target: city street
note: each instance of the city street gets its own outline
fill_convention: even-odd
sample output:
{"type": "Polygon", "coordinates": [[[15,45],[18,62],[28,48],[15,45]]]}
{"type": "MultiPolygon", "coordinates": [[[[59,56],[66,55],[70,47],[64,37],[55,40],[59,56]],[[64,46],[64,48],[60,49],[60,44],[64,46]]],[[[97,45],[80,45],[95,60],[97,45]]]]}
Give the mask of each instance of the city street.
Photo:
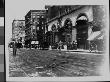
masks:
{"type": "Polygon", "coordinates": [[[98,54],[92,53],[94,54],[89,53],[83,54],[85,52],[75,52],[61,51],[61,52],[57,50],[46,50],[28,49],[21,49],[17,50],[17,56],[15,57],[13,57],[12,53],[12,49],[9,49],[10,52],[9,57],[9,76],[12,77],[69,77],[86,76],[99,76],[100,74],[98,68],[100,68],[101,64],[104,60],[103,54],[98,54]]]}

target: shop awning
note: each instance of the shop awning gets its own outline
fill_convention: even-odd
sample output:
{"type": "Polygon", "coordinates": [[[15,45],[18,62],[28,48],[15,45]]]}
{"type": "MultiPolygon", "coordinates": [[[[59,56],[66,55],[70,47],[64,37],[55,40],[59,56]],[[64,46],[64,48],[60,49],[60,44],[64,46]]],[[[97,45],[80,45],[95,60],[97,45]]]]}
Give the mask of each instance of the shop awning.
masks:
{"type": "Polygon", "coordinates": [[[34,44],[35,42],[36,41],[32,41],[31,44],[34,44]]]}
{"type": "Polygon", "coordinates": [[[31,44],[38,44],[38,41],[32,41],[31,44]]]}
{"type": "Polygon", "coordinates": [[[102,31],[95,31],[97,32],[93,32],[87,40],[91,41],[99,39],[103,39],[104,35],[100,32],[102,31]]]}
{"type": "Polygon", "coordinates": [[[103,35],[98,38],[99,39],[103,39],[104,37],[104,35],[103,35]]]}

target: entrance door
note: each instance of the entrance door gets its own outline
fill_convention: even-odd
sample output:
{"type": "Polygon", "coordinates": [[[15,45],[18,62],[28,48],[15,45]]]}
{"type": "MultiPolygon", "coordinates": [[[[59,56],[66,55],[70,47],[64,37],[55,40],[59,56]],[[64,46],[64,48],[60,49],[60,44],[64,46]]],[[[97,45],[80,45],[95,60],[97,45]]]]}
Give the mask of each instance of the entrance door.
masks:
{"type": "Polygon", "coordinates": [[[71,34],[67,34],[65,40],[66,38],[66,42],[71,42],[71,34]]]}
{"type": "Polygon", "coordinates": [[[87,21],[85,20],[78,20],[77,23],[76,27],[77,29],[77,47],[81,49],[87,49],[88,44],[87,40],[88,36],[88,28],[87,21]]]}

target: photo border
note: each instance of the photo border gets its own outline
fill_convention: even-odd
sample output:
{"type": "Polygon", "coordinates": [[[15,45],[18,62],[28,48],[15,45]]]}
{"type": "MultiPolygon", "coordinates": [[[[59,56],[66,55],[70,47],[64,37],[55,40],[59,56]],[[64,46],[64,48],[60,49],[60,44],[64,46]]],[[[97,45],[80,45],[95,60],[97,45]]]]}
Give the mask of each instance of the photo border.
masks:
{"type": "MultiPolygon", "coordinates": [[[[9,58],[8,54],[9,55],[7,46],[8,46],[5,40],[5,57],[6,63],[5,61],[6,65],[5,63],[6,67],[5,65],[6,70],[5,68],[6,72],[6,80],[9,81],[103,81],[107,80],[109,81],[110,79],[109,78],[110,74],[106,74],[105,76],[95,76],[79,77],[9,77],[9,72],[8,74],[9,70],[9,58]]],[[[109,35],[108,29],[109,31],[109,0],[69,0],[71,2],[68,2],[68,0],[48,0],[44,0],[45,5],[106,5],[107,7],[107,26],[108,28],[106,32],[108,36],[106,37],[108,37],[107,40],[107,48],[108,46],[107,51],[107,53],[105,55],[106,60],[104,64],[106,67],[107,65],[106,69],[106,73],[109,73],[109,54],[108,56],[109,50],[109,45],[108,47],[109,41],[108,43],[109,39],[109,37],[108,33],[109,35]]],[[[7,38],[6,35],[7,31],[5,30],[5,38],[7,38]]],[[[38,1],[40,0],[35,0],[38,1]]],[[[6,27],[4,28],[6,29],[6,27]]]]}

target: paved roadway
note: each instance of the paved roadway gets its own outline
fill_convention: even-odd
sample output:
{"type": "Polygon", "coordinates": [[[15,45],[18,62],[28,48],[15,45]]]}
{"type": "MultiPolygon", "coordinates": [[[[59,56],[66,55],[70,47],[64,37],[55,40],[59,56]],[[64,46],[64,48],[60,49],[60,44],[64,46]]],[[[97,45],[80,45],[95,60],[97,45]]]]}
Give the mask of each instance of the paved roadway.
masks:
{"type": "Polygon", "coordinates": [[[60,52],[57,50],[45,50],[25,49],[21,49],[17,51],[17,56],[15,57],[12,56],[12,52],[10,49],[10,67],[9,72],[10,70],[10,76],[15,77],[63,77],[67,76],[68,77],[85,76],[99,76],[100,74],[99,70],[98,69],[101,65],[101,64],[104,60],[103,54],[100,54],[100,55],[93,53],[95,54],[88,53],[84,54],[83,52],[70,52],[64,51],[60,52]]]}

